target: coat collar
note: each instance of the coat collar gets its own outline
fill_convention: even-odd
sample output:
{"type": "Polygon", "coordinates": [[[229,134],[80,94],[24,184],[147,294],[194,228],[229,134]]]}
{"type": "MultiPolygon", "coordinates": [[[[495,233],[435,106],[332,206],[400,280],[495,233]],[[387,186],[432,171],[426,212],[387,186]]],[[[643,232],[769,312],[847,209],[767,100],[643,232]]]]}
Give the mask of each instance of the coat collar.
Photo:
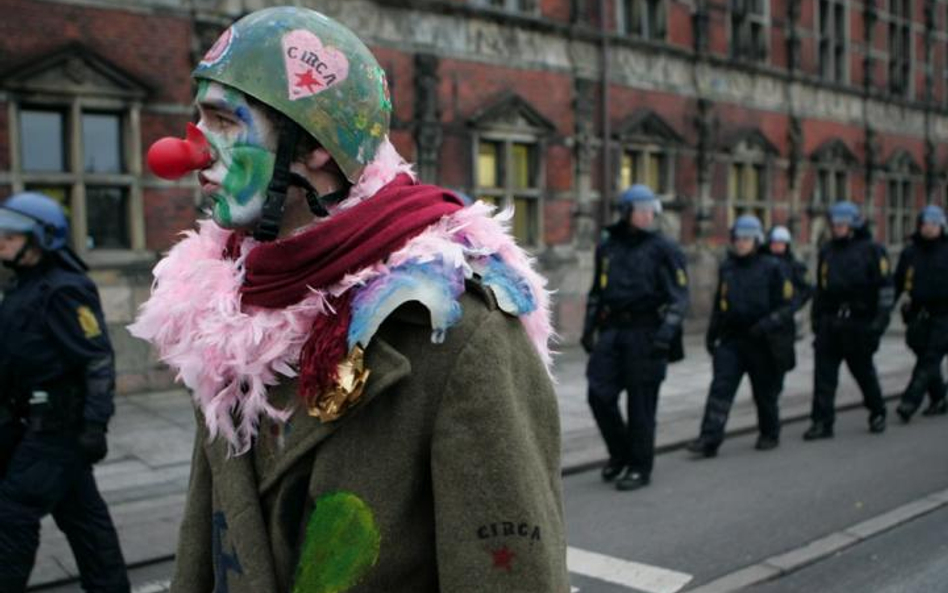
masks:
{"type": "MultiPolygon", "coordinates": [[[[258,491],[261,496],[279,482],[280,478],[302,458],[335,432],[340,427],[359,414],[363,408],[369,405],[374,398],[411,374],[411,365],[408,359],[382,338],[377,336],[366,352],[365,359],[366,366],[371,372],[364,392],[359,402],[342,417],[336,421],[324,423],[300,409],[294,414],[290,421],[292,425],[281,452],[277,455],[267,471],[258,477],[258,491]]],[[[296,387],[295,382],[282,385],[278,390],[283,397],[295,397],[296,387]]],[[[219,450],[226,455],[226,443],[219,450]]]]}

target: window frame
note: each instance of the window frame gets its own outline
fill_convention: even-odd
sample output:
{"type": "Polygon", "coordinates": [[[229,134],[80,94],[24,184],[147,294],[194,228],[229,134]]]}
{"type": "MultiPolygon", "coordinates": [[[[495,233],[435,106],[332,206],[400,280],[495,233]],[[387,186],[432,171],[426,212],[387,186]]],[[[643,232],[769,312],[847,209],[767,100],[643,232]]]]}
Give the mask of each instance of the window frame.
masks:
{"type": "Polygon", "coordinates": [[[536,239],[532,242],[517,237],[518,244],[529,249],[539,249],[544,247],[544,204],[546,172],[545,167],[545,154],[546,142],[542,136],[531,131],[516,131],[485,128],[477,130],[472,134],[473,176],[471,185],[473,199],[478,200],[485,196],[492,198],[500,210],[510,207],[514,207],[517,199],[526,199],[532,201],[536,209],[536,219],[532,230],[536,239]],[[500,145],[502,158],[499,159],[498,168],[502,179],[499,186],[493,188],[481,187],[479,183],[479,164],[480,146],[484,141],[500,145]],[[515,187],[512,172],[514,168],[514,145],[526,145],[533,148],[530,160],[534,186],[525,188],[515,187]]]}
{"type": "Polygon", "coordinates": [[[817,60],[819,71],[819,77],[824,80],[841,84],[848,83],[850,75],[849,52],[849,42],[851,34],[850,14],[848,2],[841,0],[816,0],[814,19],[814,33],[817,44],[817,60]],[[836,7],[841,7],[843,22],[842,39],[838,39],[836,33],[838,29],[836,14],[836,7]],[[830,8],[827,12],[830,17],[830,24],[824,29],[821,7],[824,3],[830,8]],[[830,65],[824,69],[824,43],[830,46],[829,53],[830,65]],[[837,56],[837,52],[841,52],[841,56],[837,56]]]}
{"type": "Polygon", "coordinates": [[[473,0],[472,4],[480,8],[515,14],[538,16],[540,13],[540,0],[502,0],[502,6],[496,6],[489,0],[473,0]],[[523,9],[523,3],[529,3],[533,5],[523,9]]]}
{"type": "Polygon", "coordinates": [[[885,15],[887,34],[887,82],[886,87],[889,94],[911,99],[914,94],[914,73],[915,69],[914,60],[914,6],[911,0],[888,0],[885,15]],[[902,37],[907,35],[907,55],[902,56],[905,49],[902,37]],[[901,3],[901,10],[897,12],[892,10],[893,4],[901,3]],[[893,75],[898,67],[901,73],[898,79],[893,75]],[[895,56],[899,56],[899,60],[895,62],[895,56]]]}
{"type": "Polygon", "coordinates": [[[649,41],[662,42],[666,40],[668,31],[668,17],[667,0],[617,0],[615,5],[617,30],[620,34],[638,38],[649,41]],[[634,28],[630,26],[631,16],[635,14],[635,7],[638,7],[640,16],[638,26],[634,28]],[[653,31],[651,25],[654,20],[655,26],[653,31]]]}
{"type": "MultiPolygon", "coordinates": [[[[728,8],[729,12],[728,22],[730,47],[730,57],[734,60],[751,63],[765,64],[769,62],[771,53],[770,44],[771,12],[770,0],[729,0],[728,8]],[[752,32],[755,25],[760,28],[762,39],[761,43],[762,53],[758,56],[756,52],[749,56],[742,54],[738,40],[745,35],[752,37],[752,32]],[[764,8],[761,13],[754,10],[743,10],[739,13],[736,9],[739,5],[745,8],[749,4],[756,4],[758,3],[764,8]]],[[[749,39],[752,44],[753,39],[749,39]]]]}
{"type": "Polygon", "coordinates": [[[734,150],[731,156],[727,161],[727,196],[726,201],[728,229],[732,226],[737,217],[746,213],[752,213],[758,216],[765,228],[770,228],[772,221],[773,208],[772,185],[772,163],[768,154],[760,148],[755,146],[748,146],[746,142],[741,142],[734,150]],[[758,168],[758,195],[763,195],[763,200],[752,200],[734,195],[732,188],[732,173],[736,167],[740,168],[740,179],[746,179],[748,167],[758,168]],[[762,212],[763,216],[759,216],[757,212],[762,212]]]}
{"type": "Polygon", "coordinates": [[[141,180],[140,102],[89,94],[57,95],[46,93],[8,93],[8,108],[10,159],[10,179],[13,192],[20,192],[30,188],[65,188],[69,203],[64,205],[69,213],[71,248],[83,255],[116,253],[145,250],[145,230],[143,196],[141,180]],[[63,129],[64,171],[59,172],[23,170],[21,159],[21,112],[29,110],[45,110],[60,111],[63,115],[63,129]],[[88,189],[97,187],[118,187],[122,189],[126,206],[123,223],[128,243],[126,247],[89,248],[88,189]],[[120,155],[122,170],[117,173],[85,172],[82,123],[84,114],[109,114],[118,116],[120,128],[120,155]]]}
{"type": "Polygon", "coordinates": [[[654,142],[626,142],[621,143],[616,178],[617,187],[622,191],[631,185],[637,183],[646,183],[663,203],[673,201],[675,197],[675,165],[677,153],[674,147],[654,142]],[[628,183],[623,179],[624,159],[633,154],[637,155],[641,162],[647,163],[648,156],[657,155],[664,159],[664,164],[659,174],[663,179],[665,188],[654,187],[645,179],[639,179],[632,175],[628,183]]]}
{"type": "Polygon", "coordinates": [[[884,212],[886,244],[894,246],[901,245],[912,235],[914,224],[914,210],[915,180],[909,172],[899,171],[889,173],[886,179],[885,207],[884,212]],[[896,187],[897,195],[893,196],[892,187],[896,187]]]}

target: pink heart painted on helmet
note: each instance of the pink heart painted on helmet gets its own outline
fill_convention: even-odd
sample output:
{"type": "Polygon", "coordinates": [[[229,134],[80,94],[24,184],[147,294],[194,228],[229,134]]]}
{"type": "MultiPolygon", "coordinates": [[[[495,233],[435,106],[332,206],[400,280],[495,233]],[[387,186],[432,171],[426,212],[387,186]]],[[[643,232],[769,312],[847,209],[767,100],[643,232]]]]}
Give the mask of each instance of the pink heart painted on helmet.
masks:
{"type": "Polygon", "coordinates": [[[316,95],[325,90],[344,81],[348,75],[349,63],[345,54],[332,47],[326,47],[317,36],[307,30],[295,30],[284,34],[282,42],[287,79],[289,100],[296,100],[316,95]]]}

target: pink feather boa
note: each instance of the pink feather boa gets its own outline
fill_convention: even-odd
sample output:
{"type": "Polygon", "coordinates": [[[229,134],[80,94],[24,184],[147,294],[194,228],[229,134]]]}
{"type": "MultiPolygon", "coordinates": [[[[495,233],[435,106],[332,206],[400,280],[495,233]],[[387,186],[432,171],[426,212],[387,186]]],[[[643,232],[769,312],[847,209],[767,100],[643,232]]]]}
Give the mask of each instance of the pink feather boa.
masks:
{"type": "Polygon", "coordinates": [[[549,373],[551,366],[550,342],[554,335],[550,319],[550,301],[545,279],[533,269],[533,260],[514,243],[507,230],[513,212],[509,210],[491,217],[491,207],[480,202],[443,218],[389,257],[387,266],[381,262],[360,270],[329,287],[314,287],[311,295],[295,305],[278,311],[241,305],[239,289],[243,281],[243,262],[256,241],[246,238],[236,261],[222,257],[230,232],[209,221],[200,222],[198,232],[190,231],[155,268],[152,294],[129,329],[134,336],[153,342],[162,361],[177,370],[177,378],[191,390],[195,403],[202,411],[212,440],[220,435],[229,442],[232,454],[239,455],[249,450],[262,417],[284,422],[294,410],[277,408],[269,403],[266,391],[284,378],[294,378],[300,354],[316,315],[333,314],[326,298],[362,285],[407,260],[428,261],[441,257],[446,265],[461,266],[470,277],[468,258],[496,254],[526,279],[531,286],[538,305],[535,311],[520,317],[549,373]]]}

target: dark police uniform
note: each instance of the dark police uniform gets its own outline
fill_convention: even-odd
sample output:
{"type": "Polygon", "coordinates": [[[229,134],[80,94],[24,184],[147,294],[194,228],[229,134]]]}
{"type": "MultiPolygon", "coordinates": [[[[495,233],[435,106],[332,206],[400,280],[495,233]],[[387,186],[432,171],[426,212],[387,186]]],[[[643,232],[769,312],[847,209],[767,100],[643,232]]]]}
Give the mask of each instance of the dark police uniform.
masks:
{"type": "Polygon", "coordinates": [[[682,359],[681,324],[688,305],[688,286],[684,256],[678,246],[659,232],[636,229],[624,221],[609,228],[608,236],[597,248],[594,281],[588,296],[585,335],[597,330],[599,334],[587,366],[589,404],[609,452],[611,463],[624,465],[647,479],[653,468],[656,407],[660,386],[665,377],[667,362],[682,359]],[[618,407],[618,399],[623,388],[628,392],[628,424],[624,423],[618,407]]]}
{"type": "Polygon", "coordinates": [[[793,335],[787,331],[792,325],[794,294],[792,282],[784,273],[781,264],[772,256],[756,253],[741,258],[731,252],[720,267],[711,319],[706,337],[706,344],[713,357],[713,376],[701,426],[700,447],[705,454],[713,455],[723,440],[725,427],[736,392],[745,373],[749,375],[754,399],[757,409],[760,438],[757,445],[763,449],[763,443],[774,445],[779,441],[780,428],[778,403],[780,366],[774,347],[774,337],[793,335]]]}
{"type": "Polygon", "coordinates": [[[872,359],[887,325],[894,300],[893,281],[886,249],[872,240],[867,229],[862,227],[854,230],[849,238],[830,240],[820,251],[818,262],[818,278],[811,315],[814,334],[815,363],[814,396],[811,417],[815,428],[824,428],[831,432],[835,417],[835,395],[840,364],[845,360],[863,395],[864,404],[870,412],[870,424],[875,432],[883,431],[886,410],[876,370],[872,359]]]}
{"type": "Polygon", "coordinates": [[[928,240],[915,233],[911,243],[902,251],[895,274],[896,300],[904,292],[910,299],[903,310],[907,327],[906,343],[918,358],[910,382],[903,395],[899,414],[905,413],[907,419],[920,406],[926,392],[930,396],[932,410],[937,410],[945,399],[946,389],[940,368],[941,362],[948,353],[948,237],[943,233],[936,239],[928,240]]]}
{"type": "MultiPolygon", "coordinates": [[[[777,260],[785,277],[790,279],[793,287],[793,295],[792,311],[794,315],[803,308],[810,300],[813,294],[813,287],[808,278],[808,270],[806,265],[795,257],[789,245],[784,253],[780,255],[770,253],[769,245],[765,245],[761,251],[777,260]]],[[[796,337],[796,324],[791,314],[787,328],[790,334],[771,334],[775,348],[778,352],[777,357],[782,359],[779,365],[782,371],[778,383],[778,393],[782,392],[786,373],[794,368],[796,363],[794,344],[795,339],[786,339],[791,336],[796,337]]]]}
{"type": "Polygon", "coordinates": [[[95,286],[87,276],[62,264],[57,254],[47,253],[37,266],[18,268],[14,285],[5,292],[0,307],[0,384],[6,408],[15,410],[26,431],[14,449],[7,471],[0,481],[0,591],[8,593],[24,591],[38,549],[40,519],[51,512],[59,528],[66,534],[75,556],[84,590],[99,592],[128,592],[129,586],[116,532],[105,504],[96,487],[90,462],[105,454],[103,437],[100,451],[91,450],[86,431],[103,430],[113,412],[114,376],[113,354],[95,286]]]}

